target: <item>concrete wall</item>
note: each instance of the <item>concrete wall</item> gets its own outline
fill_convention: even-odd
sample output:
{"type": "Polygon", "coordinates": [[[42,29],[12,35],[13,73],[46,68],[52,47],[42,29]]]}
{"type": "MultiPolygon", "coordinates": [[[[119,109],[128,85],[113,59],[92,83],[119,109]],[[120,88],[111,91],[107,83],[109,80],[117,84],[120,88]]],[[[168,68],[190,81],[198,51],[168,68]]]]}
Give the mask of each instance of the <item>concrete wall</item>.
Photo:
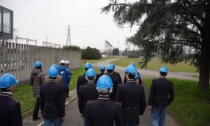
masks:
{"type": "Polygon", "coordinates": [[[5,73],[11,73],[18,79],[20,83],[27,83],[30,77],[31,72],[34,67],[34,63],[38,60],[42,62],[43,64],[43,72],[47,74],[47,71],[49,67],[53,64],[59,65],[61,59],[70,61],[70,69],[75,69],[81,66],[81,52],[79,51],[65,50],[57,48],[53,48],[37,46],[21,44],[13,43],[5,41],[0,41],[0,70],[1,68],[0,75],[1,75],[5,73]]]}

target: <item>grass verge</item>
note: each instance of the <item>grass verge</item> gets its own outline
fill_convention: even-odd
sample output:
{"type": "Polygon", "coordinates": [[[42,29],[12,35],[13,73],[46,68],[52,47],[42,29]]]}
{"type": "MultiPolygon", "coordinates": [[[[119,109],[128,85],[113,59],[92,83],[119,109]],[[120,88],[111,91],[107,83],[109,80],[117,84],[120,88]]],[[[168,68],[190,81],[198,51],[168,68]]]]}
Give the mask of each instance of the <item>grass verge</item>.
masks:
{"type": "MultiPolygon", "coordinates": [[[[209,115],[210,109],[210,91],[204,92],[198,91],[197,88],[198,87],[196,82],[183,80],[173,79],[169,79],[174,82],[175,98],[171,105],[169,106],[167,111],[173,116],[180,122],[182,126],[209,126],[210,124],[210,113],[209,115]]],[[[146,86],[148,89],[151,85],[152,79],[147,79],[143,81],[146,86]]]]}
{"type": "MultiPolygon", "coordinates": [[[[170,70],[168,71],[175,72],[196,72],[196,68],[195,67],[188,64],[184,62],[177,63],[176,65],[166,63],[162,63],[161,60],[157,59],[153,59],[147,64],[147,68],[145,69],[152,70],[159,70],[163,65],[167,67],[170,70]]],[[[112,62],[117,66],[121,66],[125,67],[131,63],[135,63],[138,68],[142,67],[137,63],[141,61],[141,58],[121,58],[112,62]]]]}

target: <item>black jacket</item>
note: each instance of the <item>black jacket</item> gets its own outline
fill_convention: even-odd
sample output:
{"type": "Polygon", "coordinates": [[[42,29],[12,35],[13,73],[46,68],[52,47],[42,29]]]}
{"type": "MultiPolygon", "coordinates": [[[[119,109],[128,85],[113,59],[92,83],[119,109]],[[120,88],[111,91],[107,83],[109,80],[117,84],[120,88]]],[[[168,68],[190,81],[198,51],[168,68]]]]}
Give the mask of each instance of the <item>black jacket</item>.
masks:
{"type": "MultiPolygon", "coordinates": [[[[139,79],[139,83],[137,84],[141,85],[142,83],[141,77],[139,71],[138,74],[140,77],[141,78],[137,78],[139,79]]],[[[126,83],[127,81],[126,75],[125,74],[123,83],[126,83]]]]}
{"type": "Polygon", "coordinates": [[[118,77],[113,75],[112,73],[112,75],[108,74],[107,74],[111,79],[113,83],[113,87],[112,91],[109,95],[110,100],[115,100],[116,98],[117,91],[119,83],[120,85],[121,83],[119,81],[118,77]]]}
{"type": "Polygon", "coordinates": [[[6,93],[2,92],[0,95],[0,125],[3,126],[20,126],[24,125],[22,123],[22,119],[21,112],[20,103],[12,99],[11,94],[6,93]]]}
{"type": "Polygon", "coordinates": [[[94,82],[90,82],[90,81],[85,85],[80,86],[79,90],[78,101],[78,105],[80,113],[84,116],[82,117],[85,117],[85,109],[86,103],[90,100],[94,100],[98,98],[99,94],[96,88],[96,86],[94,82]]]}
{"type": "Polygon", "coordinates": [[[87,105],[86,106],[86,111],[85,122],[86,126],[114,126],[114,122],[115,122],[115,126],[123,126],[122,113],[122,111],[119,103],[118,102],[110,101],[109,98],[98,97],[100,98],[96,100],[92,100],[88,101],[87,105]]]}
{"type": "Polygon", "coordinates": [[[133,81],[135,80],[128,80],[126,84],[123,84],[118,87],[118,90],[116,100],[117,101],[121,103],[122,103],[123,118],[124,124],[126,126],[140,125],[139,124],[139,115],[143,115],[144,112],[146,107],[146,100],[145,95],[144,88],[142,85],[138,85],[133,81]]]}
{"type": "Polygon", "coordinates": [[[97,83],[98,80],[101,76],[105,74],[105,73],[102,72],[96,75],[95,83],[97,83]]]}
{"type": "Polygon", "coordinates": [[[118,82],[121,84],[122,84],[122,80],[120,74],[119,73],[114,71],[113,74],[115,76],[118,78],[118,82]]]}
{"type": "Polygon", "coordinates": [[[64,97],[63,91],[61,87],[56,84],[54,80],[49,80],[51,81],[47,84],[41,86],[40,96],[40,100],[42,115],[45,118],[51,119],[54,118],[63,117],[65,116],[65,112],[64,97]]]}
{"type": "Polygon", "coordinates": [[[85,78],[85,74],[84,74],[80,76],[79,75],[77,82],[77,96],[79,92],[79,88],[82,84],[83,85],[87,84],[88,80],[85,78]]]}
{"type": "Polygon", "coordinates": [[[174,90],[173,83],[170,81],[164,78],[157,78],[159,79],[154,79],[152,82],[152,84],[150,89],[150,93],[148,101],[148,105],[150,106],[157,107],[159,108],[168,106],[173,101],[175,96],[174,94],[174,90]]]}

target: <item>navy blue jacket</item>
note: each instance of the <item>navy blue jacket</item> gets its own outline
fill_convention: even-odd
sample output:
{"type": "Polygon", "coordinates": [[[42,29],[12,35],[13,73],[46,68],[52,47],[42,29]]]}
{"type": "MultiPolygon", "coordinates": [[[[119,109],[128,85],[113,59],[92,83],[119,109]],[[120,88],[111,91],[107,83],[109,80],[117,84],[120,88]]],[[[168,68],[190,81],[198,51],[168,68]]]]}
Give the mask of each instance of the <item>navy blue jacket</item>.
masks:
{"type": "Polygon", "coordinates": [[[24,125],[22,123],[22,119],[21,112],[20,103],[12,99],[11,94],[10,94],[3,92],[0,95],[0,125],[3,126],[20,126],[24,125]]]}
{"type": "Polygon", "coordinates": [[[79,88],[82,84],[83,85],[87,84],[88,80],[86,78],[84,73],[82,76],[81,74],[78,78],[77,83],[77,96],[79,92],[79,88]]]}
{"type": "Polygon", "coordinates": [[[139,115],[143,115],[144,112],[146,108],[146,100],[145,96],[144,87],[135,83],[134,79],[131,80],[128,80],[127,83],[123,84],[121,84],[118,88],[117,96],[116,97],[116,101],[117,101],[123,104],[121,105],[123,113],[123,117],[124,125],[126,126],[130,126],[139,125],[139,115]]]}
{"type": "Polygon", "coordinates": [[[90,100],[94,100],[98,98],[99,94],[96,88],[96,86],[94,82],[88,81],[89,82],[85,85],[81,85],[79,89],[78,104],[79,109],[80,113],[84,116],[82,117],[85,117],[85,109],[86,103],[90,100]]]}
{"type": "Polygon", "coordinates": [[[63,91],[61,87],[62,86],[57,85],[54,80],[50,80],[48,83],[41,86],[40,97],[40,103],[42,114],[43,117],[49,119],[57,118],[61,117],[60,118],[65,116],[65,112],[64,97],[63,91]]]}
{"type": "Polygon", "coordinates": [[[174,90],[173,83],[170,81],[164,78],[157,78],[159,79],[154,79],[152,82],[151,88],[150,89],[150,93],[148,101],[148,105],[151,106],[160,108],[165,107],[171,104],[171,103],[174,99],[175,95],[174,97],[174,90]]]}

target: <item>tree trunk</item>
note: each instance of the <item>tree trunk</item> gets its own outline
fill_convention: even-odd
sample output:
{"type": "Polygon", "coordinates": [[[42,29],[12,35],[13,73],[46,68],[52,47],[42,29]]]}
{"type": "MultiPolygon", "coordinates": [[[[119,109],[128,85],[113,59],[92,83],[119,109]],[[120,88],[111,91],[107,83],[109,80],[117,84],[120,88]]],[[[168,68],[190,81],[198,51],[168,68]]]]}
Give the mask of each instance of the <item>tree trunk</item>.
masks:
{"type": "Polygon", "coordinates": [[[203,37],[203,42],[201,46],[201,51],[199,67],[200,68],[199,73],[200,74],[199,79],[199,89],[202,90],[209,90],[209,86],[210,72],[210,3],[208,0],[207,4],[206,13],[206,18],[204,22],[205,22],[203,28],[204,28],[203,37]]]}

